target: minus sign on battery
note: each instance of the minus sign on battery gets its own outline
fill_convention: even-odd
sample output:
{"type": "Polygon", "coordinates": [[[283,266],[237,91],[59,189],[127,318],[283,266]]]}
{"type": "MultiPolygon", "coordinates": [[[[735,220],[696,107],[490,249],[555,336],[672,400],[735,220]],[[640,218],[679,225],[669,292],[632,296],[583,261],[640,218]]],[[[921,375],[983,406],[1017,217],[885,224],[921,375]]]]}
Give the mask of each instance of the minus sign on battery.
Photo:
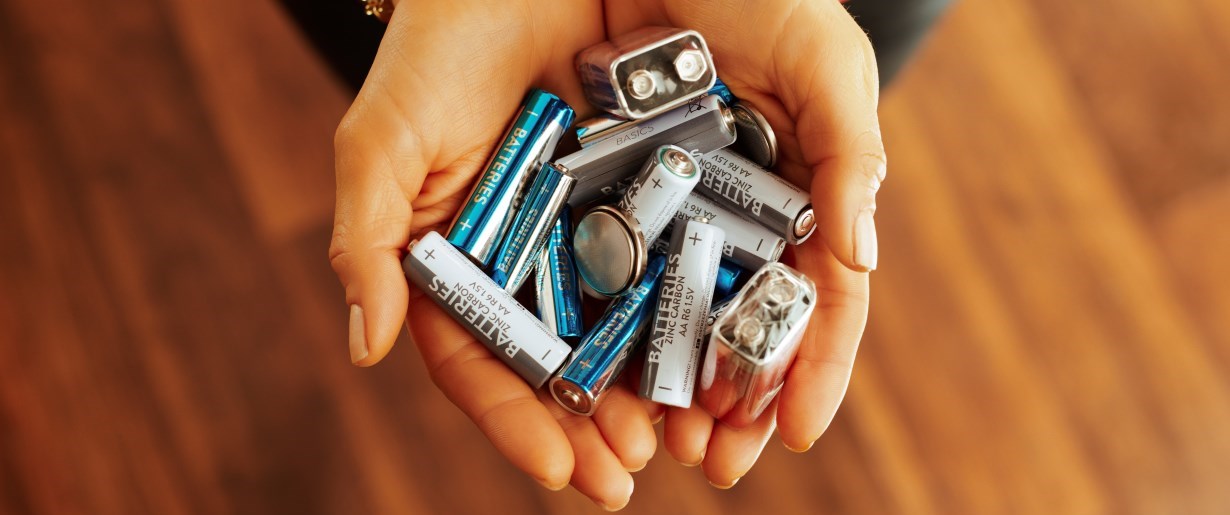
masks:
{"type": "Polygon", "coordinates": [[[664,390],[671,391],[672,389],[668,387],[664,386],[658,386],[659,389],[664,390]]]}
{"type": "Polygon", "coordinates": [[[783,204],[782,209],[784,209],[792,202],[793,198],[788,198],[785,204],[783,204]]]}
{"type": "Polygon", "coordinates": [[[757,248],[755,249],[758,251],[762,248],[764,240],[762,239],[761,239],[758,244],[757,248]]]}
{"type": "Polygon", "coordinates": [[[540,361],[545,361],[550,354],[551,354],[551,350],[547,350],[547,351],[540,359],[540,361]]]}

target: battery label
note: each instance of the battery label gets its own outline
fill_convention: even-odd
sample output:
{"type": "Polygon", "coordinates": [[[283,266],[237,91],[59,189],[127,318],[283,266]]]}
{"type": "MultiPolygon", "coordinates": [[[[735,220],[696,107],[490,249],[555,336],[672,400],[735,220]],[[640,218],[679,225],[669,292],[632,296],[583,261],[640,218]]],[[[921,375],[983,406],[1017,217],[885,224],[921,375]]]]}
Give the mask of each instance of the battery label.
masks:
{"type": "Polygon", "coordinates": [[[706,96],[655,117],[640,122],[601,138],[578,151],[559,159],[558,163],[572,171],[579,180],[568,201],[573,205],[585,205],[622,188],[628,179],[635,177],[643,164],[659,146],[671,144],[679,146],[695,155],[712,151],[729,145],[735,141],[734,123],[729,120],[729,111],[718,96],[706,96]]]}
{"type": "Polygon", "coordinates": [[[453,319],[534,387],[540,387],[563,363],[570,351],[569,346],[551,332],[532,314],[518,303],[440,235],[434,231],[428,233],[413,245],[402,264],[407,276],[453,319]]]}
{"type": "Polygon", "coordinates": [[[811,220],[811,204],[809,194],[779,176],[764,169],[747,159],[726,149],[720,149],[696,158],[702,170],[702,177],[696,191],[746,218],[765,226],[795,244],[804,241],[811,233],[795,227],[797,219],[801,217],[811,220]]]}
{"type": "MultiPolygon", "coordinates": [[[[707,218],[711,224],[724,230],[726,239],[722,253],[734,263],[749,270],[756,270],[767,263],[777,261],[784,250],[787,241],[771,230],[748,220],[736,214],[693,191],[681,205],[675,216],[674,223],[698,217],[707,218]]],[[[657,244],[654,249],[660,248],[657,244]]]]}
{"type": "Polygon", "coordinates": [[[696,220],[689,220],[677,228],[672,237],[666,267],[659,292],[652,332],[646,352],[640,391],[641,397],[665,404],[686,408],[690,406],[695,385],[699,358],[720,260],[724,235],[721,229],[696,220]]]}

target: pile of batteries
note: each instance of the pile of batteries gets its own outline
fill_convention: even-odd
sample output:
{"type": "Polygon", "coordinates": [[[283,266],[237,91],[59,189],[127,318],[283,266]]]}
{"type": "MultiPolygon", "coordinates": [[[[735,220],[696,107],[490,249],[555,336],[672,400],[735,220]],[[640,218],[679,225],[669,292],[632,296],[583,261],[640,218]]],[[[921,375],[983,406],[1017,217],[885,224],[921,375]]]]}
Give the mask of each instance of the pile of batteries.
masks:
{"type": "Polygon", "coordinates": [[[776,158],[774,132],[752,105],[736,100],[718,78],[705,41],[697,32],[652,26],[586,49],[576,59],[587,100],[610,114],[575,124],[580,150],[552,161],[558,143],[573,124],[573,110],[556,96],[540,90],[531,91],[444,237],[432,231],[413,243],[403,265],[408,277],[472,334],[535,388],[549,382],[554,399],[571,412],[590,416],[631,359],[645,360],[639,391],[643,398],[674,406],[690,407],[694,390],[703,409],[735,427],[753,422],[776,394],[792,361],[817,299],[813,281],[777,261],[786,245],[804,241],[815,229],[809,195],[769,171],[776,158]],[[582,326],[583,295],[609,301],[603,316],[586,331],[582,326]],[[533,273],[537,317],[514,299],[533,273]],[[572,225],[573,211],[584,214],[572,225]]]}

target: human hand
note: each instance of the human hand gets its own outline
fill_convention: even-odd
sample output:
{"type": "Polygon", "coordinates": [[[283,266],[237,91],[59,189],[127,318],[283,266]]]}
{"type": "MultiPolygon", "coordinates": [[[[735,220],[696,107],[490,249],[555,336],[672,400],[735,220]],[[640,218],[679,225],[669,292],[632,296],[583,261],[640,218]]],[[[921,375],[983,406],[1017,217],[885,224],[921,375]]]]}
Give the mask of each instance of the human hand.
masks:
{"type": "Polygon", "coordinates": [[[696,403],[689,409],[668,408],[664,428],[666,448],[675,459],[687,465],[700,464],[712,485],[728,488],[749,471],[776,427],[786,447],[802,453],[825,431],[844,396],[867,315],[869,299],[868,271],[877,267],[877,244],[873,218],[876,192],[885,175],[885,157],[877,119],[878,77],[874,55],[866,36],[838,2],[808,0],[635,0],[606,3],[607,35],[613,37],[650,24],[695,29],[706,38],[720,76],[736,96],[757,105],[775,130],[779,145],[778,171],[791,182],[810,189],[818,223],[818,234],[793,250],[793,265],[816,282],[820,299],[779,397],[747,428],[735,428],[717,422],[696,403]]]}
{"type": "Polygon", "coordinates": [[[421,293],[409,290],[399,261],[413,236],[451,221],[527,91],[534,85],[557,94],[584,115],[586,106],[572,61],[577,52],[605,39],[600,1],[456,0],[449,2],[406,2],[397,6],[366,83],[336,132],[337,203],[330,259],[343,284],[350,309],[350,345],[352,362],[363,367],[377,363],[389,352],[404,320],[436,384],[513,464],[551,490],[570,484],[605,508],[623,507],[634,486],[628,471],[642,469],[656,449],[656,437],[644,404],[624,385],[612,390],[592,418],[568,414],[544,391],[535,391],[421,293]]]}

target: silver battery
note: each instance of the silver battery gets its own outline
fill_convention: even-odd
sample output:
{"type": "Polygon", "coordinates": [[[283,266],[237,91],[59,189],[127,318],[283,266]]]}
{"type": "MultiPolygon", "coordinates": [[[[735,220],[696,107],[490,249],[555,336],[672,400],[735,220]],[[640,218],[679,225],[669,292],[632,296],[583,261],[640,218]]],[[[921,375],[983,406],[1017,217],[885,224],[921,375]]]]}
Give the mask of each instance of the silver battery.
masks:
{"type": "Polygon", "coordinates": [[[637,122],[615,116],[608,113],[600,113],[590,118],[574,123],[574,130],[581,148],[587,147],[596,142],[635,124],[637,122]]]}
{"type": "MultiPolygon", "coordinates": [[[[754,140],[758,139],[762,142],[758,145],[753,142],[750,147],[740,147],[747,151],[755,151],[756,147],[772,145],[771,149],[767,148],[762,152],[771,152],[772,158],[776,160],[776,137],[766,121],[762,126],[754,124],[755,118],[749,117],[747,111],[740,115],[732,109],[738,99],[733,96],[719,77],[713,86],[705,95],[717,95],[731,111],[732,119],[735,125],[736,133],[735,145],[739,143],[738,137],[746,135],[754,140]]],[[[575,123],[574,129],[578,142],[582,148],[590,146],[629,127],[636,125],[638,121],[619,117],[609,113],[600,113],[592,117],[575,123]]],[[[763,118],[758,110],[751,108],[751,112],[763,122],[763,118]]],[[[765,167],[772,167],[771,163],[765,167]]]]}
{"type": "Polygon", "coordinates": [[[815,230],[815,217],[809,194],[777,175],[770,172],[728,148],[714,151],[697,158],[702,170],[702,177],[696,191],[727,208],[770,229],[791,244],[798,244],[806,240],[815,230]]]}
{"type": "Polygon", "coordinates": [[[590,103],[615,115],[630,119],[641,119],[659,114],[707,92],[714,85],[716,75],[710,52],[702,36],[696,31],[662,27],[645,27],[585,49],[577,55],[576,64],[584,92],[590,103]]]}
{"type": "Polygon", "coordinates": [[[633,218],[616,206],[602,205],[594,208],[581,217],[574,234],[574,253],[578,274],[582,279],[583,291],[596,293],[602,296],[613,297],[622,295],[630,290],[645,274],[647,259],[645,240],[638,225],[633,218]]]}
{"type": "Polygon", "coordinates": [[[706,153],[730,145],[736,137],[733,117],[719,96],[706,96],[651,119],[627,127],[557,161],[576,175],[578,183],[569,200],[572,206],[583,206],[625,188],[654,150],[664,145],[676,145],[695,155],[706,153]]]}
{"type": "Polygon", "coordinates": [[[433,230],[411,244],[410,253],[403,259],[403,268],[408,278],[429,297],[497,357],[535,388],[541,387],[553,373],[561,367],[571,351],[570,347],[505,291],[499,287],[461,252],[433,230]]]}
{"type": "Polygon", "coordinates": [[[744,101],[740,101],[729,105],[736,124],[737,140],[730,148],[760,166],[767,169],[771,169],[777,161],[778,149],[775,133],[761,112],[751,103],[744,101]]]}
{"type": "MultiPolygon", "coordinates": [[[[726,241],[722,253],[733,263],[748,270],[757,270],[766,264],[779,260],[786,245],[785,239],[763,226],[746,219],[694,191],[682,204],[676,214],[674,223],[700,216],[708,219],[710,224],[722,228],[726,235],[726,241]]],[[[665,252],[667,248],[665,240],[660,238],[650,247],[651,251],[665,252]]],[[[667,231],[674,230],[668,226],[667,231]]]]}
{"type": "Polygon", "coordinates": [[[567,170],[555,164],[548,163],[539,171],[527,192],[514,221],[495,256],[491,277],[496,283],[514,296],[528,278],[544,245],[561,213],[567,206],[566,202],[576,182],[575,177],[567,170]]]}
{"type": "Polygon", "coordinates": [[[794,359],[817,301],[815,285],[808,277],[780,263],[772,263],[758,271],[739,294],[732,300],[714,324],[702,371],[697,399],[706,412],[735,428],[747,427],[755,421],[777,394],[794,359]]]}
{"type": "Polygon", "coordinates": [[[670,245],[665,272],[660,286],[651,336],[647,345],[639,393],[641,397],[660,403],[685,408],[690,407],[698,372],[699,359],[724,242],[724,232],[700,218],[676,224],[670,245]]]}
{"type": "Polygon", "coordinates": [[[650,157],[625,192],[618,204],[623,211],[631,215],[639,226],[646,246],[656,240],[674,216],[679,207],[700,181],[701,177],[698,161],[683,149],[670,144],[658,148],[650,157]]]}

